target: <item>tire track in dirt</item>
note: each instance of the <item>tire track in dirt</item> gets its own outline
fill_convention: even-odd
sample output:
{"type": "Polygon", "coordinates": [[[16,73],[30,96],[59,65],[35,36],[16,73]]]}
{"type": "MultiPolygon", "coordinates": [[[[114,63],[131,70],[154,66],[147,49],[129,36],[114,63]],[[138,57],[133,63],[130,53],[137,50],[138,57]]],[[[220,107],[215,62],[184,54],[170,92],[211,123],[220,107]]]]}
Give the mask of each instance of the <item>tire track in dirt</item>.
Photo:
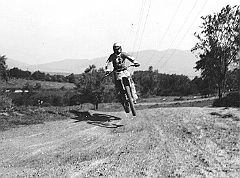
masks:
{"type": "Polygon", "coordinates": [[[81,177],[181,177],[236,177],[240,174],[239,149],[239,110],[235,109],[193,108],[160,108],[137,111],[137,117],[133,118],[130,114],[126,114],[122,112],[112,113],[104,113],[92,111],[88,117],[84,119],[79,116],[74,118],[63,121],[58,121],[6,131],[0,137],[1,141],[0,150],[0,177],[70,177],[74,178],[81,177]],[[222,116],[230,116],[225,118],[222,116]]]}

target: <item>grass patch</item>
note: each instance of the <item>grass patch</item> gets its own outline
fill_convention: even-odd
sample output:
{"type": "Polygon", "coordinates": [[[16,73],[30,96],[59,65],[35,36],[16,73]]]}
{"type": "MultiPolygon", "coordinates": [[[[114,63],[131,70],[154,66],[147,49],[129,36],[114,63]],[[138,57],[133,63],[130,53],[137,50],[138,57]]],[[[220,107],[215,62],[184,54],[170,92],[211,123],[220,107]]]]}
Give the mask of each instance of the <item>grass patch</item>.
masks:
{"type": "MultiPolygon", "coordinates": [[[[88,111],[94,109],[93,105],[89,103],[74,106],[56,107],[52,106],[48,107],[33,107],[35,106],[27,107],[15,107],[11,111],[5,112],[7,111],[0,110],[0,131],[2,131],[21,126],[24,126],[36,124],[42,124],[49,121],[61,120],[69,118],[74,118],[75,116],[70,112],[71,110],[82,111],[88,111]]],[[[174,107],[202,107],[211,105],[214,99],[208,99],[210,100],[196,101],[194,100],[190,102],[189,101],[181,102],[177,101],[173,103],[174,102],[166,103],[168,102],[160,103],[145,103],[136,105],[135,108],[138,110],[149,109],[153,108],[174,107]]],[[[105,112],[124,112],[123,106],[119,103],[100,103],[98,111],[105,112]]]]}
{"type": "Polygon", "coordinates": [[[12,103],[12,99],[6,96],[2,95],[1,97],[0,95],[0,110],[5,110],[11,108],[13,104],[12,103]]]}
{"type": "Polygon", "coordinates": [[[42,124],[45,122],[49,121],[62,120],[70,117],[70,113],[68,112],[68,108],[54,107],[45,108],[31,107],[19,107],[7,112],[0,111],[0,131],[4,131],[9,129],[11,128],[15,128],[21,126],[31,125],[38,124],[42,124]]]}
{"type": "Polygon", "coordinates": [[[41,85],[41,89],[47,89],[45,90],[54,89],[62,89],[60,88],[68,89],[72,89],[76,86],[72,83],[63,82],[59,82],[41,81],[34,80],[20,79],[11,79],[7,82],[3,82],[5,81],[0,80],[0,90],[4,89],[5,88],[19,89],[23,88],[26,83],[28,83],[32,86],[34,86],[38,83],[42,84],[41,85]]]}
{"type": "Polygon", "coordinates": [[[238,107],[239,109],[240,105],[240,96],[239,92],[231,92],[233,93],[229,93],[225,96],[221,98],[216,99],[213,103],[213,107],[238,107]]]}

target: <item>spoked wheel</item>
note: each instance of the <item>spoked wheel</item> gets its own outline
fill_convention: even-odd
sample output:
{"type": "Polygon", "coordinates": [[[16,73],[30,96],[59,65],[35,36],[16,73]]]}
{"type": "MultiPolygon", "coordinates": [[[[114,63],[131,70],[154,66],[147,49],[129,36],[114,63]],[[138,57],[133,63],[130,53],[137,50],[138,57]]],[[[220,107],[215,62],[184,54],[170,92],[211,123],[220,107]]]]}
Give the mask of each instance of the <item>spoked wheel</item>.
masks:
{"type": "Polygon", "coordinates": [[[124,105],[124,109],[126,113],[129,113],[130,111],[129,105],[127,101],[126,101],[124,105]]]}
{"type": "Polygon", "coordinates": [[[133,116],[136,116],[136,110],[134,106],[133,99],[131,94],[130,87],[129,86],[125,86],[126,92],[128,99],[128,100],[132,113],[133,116]]]}
{"type": "Polygon", "coordinates": [[[130,111],[129,104],[127,99],[125,95],[125,93],[123,90],[121,93],[121,104],[122,104],[124,109],[126,113],[129,113],[130,111]]]}

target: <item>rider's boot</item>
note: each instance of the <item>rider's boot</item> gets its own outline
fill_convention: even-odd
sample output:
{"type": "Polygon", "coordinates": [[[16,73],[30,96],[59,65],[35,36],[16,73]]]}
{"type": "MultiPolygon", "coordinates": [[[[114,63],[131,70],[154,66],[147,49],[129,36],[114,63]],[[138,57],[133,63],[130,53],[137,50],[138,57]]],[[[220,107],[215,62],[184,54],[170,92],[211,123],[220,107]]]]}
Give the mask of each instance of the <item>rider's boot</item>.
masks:
{"type": "Polygon", "coordinates": [[[131,87],[133,99],[134,104],[138,103],[135,101],[139,98],[138,97],[136,93],[136,90],[135,85],[132,79],[131,82],[131,87]]]}
{"type": "Polygon", "coordinates": [[[134,104],[138,103],[136,102],[138,98],[137,94],[135,93],[131,94],[133,95],[133,100],[134,104]]]}

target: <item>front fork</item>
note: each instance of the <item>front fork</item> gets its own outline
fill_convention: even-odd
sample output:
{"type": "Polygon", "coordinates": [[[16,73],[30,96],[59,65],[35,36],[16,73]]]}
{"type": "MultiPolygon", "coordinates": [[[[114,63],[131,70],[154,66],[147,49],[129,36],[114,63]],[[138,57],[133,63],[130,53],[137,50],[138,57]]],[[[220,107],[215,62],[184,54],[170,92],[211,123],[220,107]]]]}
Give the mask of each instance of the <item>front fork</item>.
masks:
{"type": "Polygon", "coordinates": [[[129,100],[126,95],[126,91],[125,86],[130,86],[132,99],[133,97],[132,85],[131,87],[132,84],[130,80],[130,78],[124,77],[120,80],[121,84],[121,90],[125,92],[124,93],[125,100],[129,101],[127,100],[129,100]]]}

